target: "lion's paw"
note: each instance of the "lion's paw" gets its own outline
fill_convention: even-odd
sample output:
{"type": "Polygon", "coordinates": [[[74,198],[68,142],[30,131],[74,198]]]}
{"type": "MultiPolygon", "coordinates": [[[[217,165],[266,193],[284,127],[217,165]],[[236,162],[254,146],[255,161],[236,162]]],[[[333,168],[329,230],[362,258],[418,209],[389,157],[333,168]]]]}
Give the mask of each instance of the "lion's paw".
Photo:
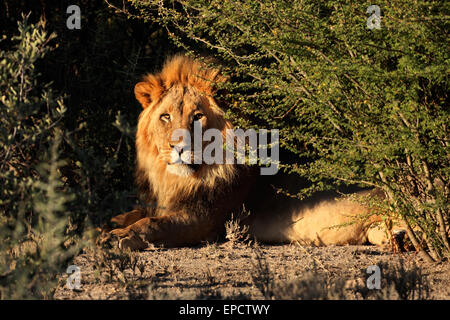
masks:
{"type": "Polygon", "coordinates": [[[148,244],[145,242],[139,237],[135,235],[133,235],[128,237],[120,239],[119,242],[119,249],[124,250],[128,249],[134,251],[142,250],[148,247],[148,244]]]}
{"type": "Polygon", "coordinates": [[[141,250],[147,248],[148,244],[139,237],[134,231],[127,228],[122,229],[115,229],[109,232],[108,233],[108,237],[104,239],[114,247],[119,247],[119,249],[124,250],[129,249],[133,251],[141,250]]]}

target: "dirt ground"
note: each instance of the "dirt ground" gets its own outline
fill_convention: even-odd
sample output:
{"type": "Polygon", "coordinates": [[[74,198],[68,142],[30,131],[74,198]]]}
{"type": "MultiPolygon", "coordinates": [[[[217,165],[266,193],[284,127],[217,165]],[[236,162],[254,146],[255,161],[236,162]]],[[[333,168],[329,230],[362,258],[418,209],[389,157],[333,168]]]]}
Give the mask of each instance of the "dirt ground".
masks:
{"type": "Polygon", "coordinates": [[[304,247],[297,244],[270,246],[227,242],[208,244],[197,247],[168,249],[154,248],[138,253],[95,248],[86,250],[74,259],[73,264],[81,268],[81,288],[73,291],[67,287],[68,275],[61,276],[56,294],[56,299],[401,299],[450,299],[450,263],[428,264],[422,261],[415,252],[394,254],[388,250],[373,246],[356,246],[304,247]],[[367,268],[374,265],[380,266],[381,274],[381,289],[367,290],[367,279],[372,275],[367,273],[367,268]]]}

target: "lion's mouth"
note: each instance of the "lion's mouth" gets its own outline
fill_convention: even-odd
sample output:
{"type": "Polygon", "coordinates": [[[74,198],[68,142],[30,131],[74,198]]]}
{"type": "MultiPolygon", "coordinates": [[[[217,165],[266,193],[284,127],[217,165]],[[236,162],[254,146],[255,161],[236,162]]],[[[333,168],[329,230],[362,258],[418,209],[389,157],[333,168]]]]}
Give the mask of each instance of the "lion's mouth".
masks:
{"type": "Polygon", "coordinates": [[[169,173],[183,177],[187,177],[192,175],[200,168],[200,164],[190,164],[182,163],[170,164],[170,162],[167,166],[167,170],[169,173]]]}

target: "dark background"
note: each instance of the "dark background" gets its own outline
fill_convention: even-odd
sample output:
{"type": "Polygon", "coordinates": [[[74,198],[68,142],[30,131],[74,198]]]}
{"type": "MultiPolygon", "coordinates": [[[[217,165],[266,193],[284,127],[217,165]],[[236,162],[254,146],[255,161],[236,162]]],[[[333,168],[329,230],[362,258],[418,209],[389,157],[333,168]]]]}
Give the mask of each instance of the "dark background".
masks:
{"type": "Polygon", "coordinates": [[[37,23],[42,17],[45,21],[48,32],[55,32],[57,36],[49,45],[55,49],[37,63],[40,83],[49,83],[56,93],[65,97],[64,102],[68,110],[63,120],[65,131],[71,133],[65,137],[61,147],[61,157],[69,162],[62,170],[67,186],[78,195],[76,203],[70,203],[74,220],[84,221],[87,215],[93,223],[99,225],[113,215],[131,208],[137,202],[134,181],[134,138],[133,133],[141,107],[135,99],[133,91],[134,86],[144,74],[157,70],[167,56],[178,51],[170,42],[165,31],[155,23],[139,21],[108,7],[107,3],[102,0],[69,1],[53,0],[3,0],[0,5],[0,29],[2,34],[8,37],[0,43],[2,50],[12,50],[11,35],[17,35],[17,21],[21,19],[21,14],[30,14],[29,23],[37,23]],[[68,5],[78,5],[81,10],[81,30],[69,30],[66,26],[66,21],[69,16],[66,12],[68,5]],[[119,113],[127,130],[120,130],[113,125],[119,113]]]}

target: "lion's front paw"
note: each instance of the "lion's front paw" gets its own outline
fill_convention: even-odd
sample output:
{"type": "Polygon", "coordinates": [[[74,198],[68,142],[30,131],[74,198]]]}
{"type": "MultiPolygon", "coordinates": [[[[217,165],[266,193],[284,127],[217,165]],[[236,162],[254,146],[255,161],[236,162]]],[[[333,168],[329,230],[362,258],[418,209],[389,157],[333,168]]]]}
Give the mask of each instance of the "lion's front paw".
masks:
{"type": "Polygon", "coordinates": [[[122,250],[131,249],[129,250],[135,251],[142,250],[148,247],[148,244],[145,242],[139,237],[135,235],[131,235],[133,236],[126,237],[119,240],[119,248],[122,250]]]}
{"type": "Polygon", "coordinates": [[[148,244],[141,239],[134,231],[128,228],[124,228],[122,229],[114,229],[108,233],[108,239],[106,239],[110,244],[114,246],[118,246],[122,250],[129,249],[135,251],[144,249],[148,247],[148,244]]]}

